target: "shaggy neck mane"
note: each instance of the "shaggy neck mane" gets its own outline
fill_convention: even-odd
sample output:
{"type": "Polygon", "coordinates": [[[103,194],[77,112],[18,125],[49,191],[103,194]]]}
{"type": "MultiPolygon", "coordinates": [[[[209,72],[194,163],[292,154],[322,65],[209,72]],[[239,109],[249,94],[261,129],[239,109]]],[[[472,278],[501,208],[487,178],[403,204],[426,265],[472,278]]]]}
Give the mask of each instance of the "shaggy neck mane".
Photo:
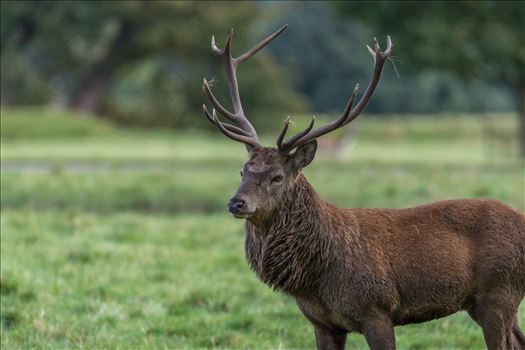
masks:
{"type": "Polygon", "coordinates": [[[318,278],[323,270],[329,267],[335,256],[333,251],[336,245],[326,232],[334,231],[327,229],[333,225],[333,220],[327,209],[330,205],[322,201],[303,175],[301,174],[292,190],[284,196],[276,212],[271,217],[271,221],[263,223],[253,223],[246,220],[246,256],[251,267],[261,280],[273,288],[296,296],[314,293],[319,283],[318,278]]]}

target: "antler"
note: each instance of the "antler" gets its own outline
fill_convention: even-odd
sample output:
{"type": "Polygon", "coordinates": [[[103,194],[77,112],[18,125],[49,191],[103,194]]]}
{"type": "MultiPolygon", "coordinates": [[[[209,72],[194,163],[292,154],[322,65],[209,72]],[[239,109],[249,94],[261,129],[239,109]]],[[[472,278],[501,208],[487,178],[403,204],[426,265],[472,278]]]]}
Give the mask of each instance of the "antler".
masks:
{"type": "Polygon", "coordinates": [[[356,85],[347,105],[343,113],[335,120],[312,131],[314,121],[314,117],[309,126],[304,130],[284,141],[283,140],[290,122],[289,117],[285,122],[283,129],[277,141],[278,150],[283,153],[287,153],[295,148],[330,132],[346,125],[359,116],[365,108],[370,100],[379,82],[386,59],[390,56],[393,46],[390,36],[387,36],[387,46],[385,51],[381,51],[380,47],[376,38],[374,38],[374,49],[367,45],[368,50],[374,59],[374,68],[371,80],[365,92],[356,106],[352,108],[358,92],[359,84],[356,85]]]}
{"type": "Polygon", "coordinates": [[[287,25],[284,26],[260,42],[255,46],[243,54],[236,58],[232,57],[231,48],[233,29],[229,32],[224,49],[220,49],[216,45],[214,36],[212,36],[211,45],[213,54],[224,59],[225,67],[228,79],[230,94],[234,111],[233,113],[224,108],[214,95],[206,79],[203,82],[203,88],[214,107],[211,116],[204,104],[203,110],[207,118],[223,132],[227,136],[237,141],[243,142],[247,145],[254,147],[260,146],[256,131],[245,115],[243,109],[239,93],[236,72],[238,65],[247,60],[268,44],[286,29],[287,25]],[[215,109],[226,118],[238,125],[238,126],[221,122],[216,115],[215,109]]]}

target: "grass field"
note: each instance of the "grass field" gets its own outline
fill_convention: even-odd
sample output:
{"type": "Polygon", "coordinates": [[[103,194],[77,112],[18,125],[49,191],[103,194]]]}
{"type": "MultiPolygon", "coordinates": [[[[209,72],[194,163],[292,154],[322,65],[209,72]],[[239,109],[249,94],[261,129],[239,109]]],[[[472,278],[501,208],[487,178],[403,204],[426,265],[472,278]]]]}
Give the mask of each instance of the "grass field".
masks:
{"type": "MultiPolygon", "coordinates": [[[[243,223],[230,217],[224,205],[239,183],[238,171],[245,158],[243,147],[214,133],[122,130],[90,119],[71,120],[69,115],[49,110],[2,110],[1,171],[1,349],[55,348],[122,349],[206,348],[314,348],[313,330],[290,298],[272,291],[257,280],[244,261],[243,223]]],[[[498,119],[497,133],[508,136],[492,141],[484,141],[480,118],[448,116],[444,118],[411,118],[402,122],[396,118],[386,121],[370,118],[359,121],[357,138],[343,155],[337,158],[321,151],[316,161],[305,171],[312,184],[324,198],[346,207],[406,207],[442,199],[462,197],[491,197],[499,199],[520,210],[525,210],[523,164],[513,157],[507,141],[515,128],[514,119],[503,115],[498,119]]],[[[463,312],[444,319],[395,329],[399,349],[484,349],[481,331],[463,312]]],[[[349,335],[347,348],[365,348],[362,335],[349,335]]],[[[525,307],[522,303],[519,316],[522,328],[525,324],[525,307]]],[[[268,137],[265,142],[272,145],[274,138],[268,137]]]]}

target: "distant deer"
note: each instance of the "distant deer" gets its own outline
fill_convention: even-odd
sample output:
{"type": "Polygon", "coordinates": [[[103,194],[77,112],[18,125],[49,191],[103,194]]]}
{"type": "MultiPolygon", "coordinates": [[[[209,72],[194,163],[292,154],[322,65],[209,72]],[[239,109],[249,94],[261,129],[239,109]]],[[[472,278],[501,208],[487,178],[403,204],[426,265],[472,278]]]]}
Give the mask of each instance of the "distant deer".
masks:
{"type": "Polygon", "coordinates": [[[259,143],[256,131],[246,117],[241,104],[236,76],[237,65],[247,60],[285,30],[285,26],[236,59],[231,54],[232,32],[228,36],[224,49],[218,49],[212,36],[212,52],[224,60],[234,112],[229,111],[216,99],[205,79],[203,87],[215,108],[211,113],[203,106],[206,117],[228,137],[245,144],[250,158],[241,171],[242,183],[228,205],[230,212],[237,218],[246,219],[246,257],[251,267],[264,283],[295,298],[300,310],[313,325],[318,349],[343,349],[348,332],[362,332],[371,349],[395,349],[394,326],[433,320],[464,310],[481,326],[488,349],[525,349],[525,337],[517,324],[517,311],[525,292],[525,216],[497,200],[467,199],[443,201],[408,209],[341,209],[321,200],[301,171],[312,162],[317,148],[317,138],[351,122],[364,110],[378,84],[384,64],[392,51],[392,42],[388,36],[386,50],[382,51],[375,39],[373,48],[367,47],[375,61],[372,79],[357,105],[353,107],[358,91],[357,85],[342,115],[334,121],[315,129],[313,119],[305,130],[284,140],[290,120],[286,121],[275,148],[264,147],[259,143]],[[216,111],[235,124],[229,124],[218,120],[216,111]]]}

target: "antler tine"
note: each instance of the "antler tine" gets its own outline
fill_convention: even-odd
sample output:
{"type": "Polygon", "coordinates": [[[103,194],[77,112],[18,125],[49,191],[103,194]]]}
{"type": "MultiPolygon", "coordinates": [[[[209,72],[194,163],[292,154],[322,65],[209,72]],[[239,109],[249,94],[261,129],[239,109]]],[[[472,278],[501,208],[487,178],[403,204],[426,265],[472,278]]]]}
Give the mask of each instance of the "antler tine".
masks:
{"type": "Polygon", "coordinates": [[[325,125],[317,129],[313,132],[309,134],[309,133],[313,127],[314,119],[312,119],[311,123],[306,129],[290,138],[283,143],[279,148],[282,151],[286,152],[291,150],[301,144],[308,142],[308,141],[321,136],[336,129],[345,125],[349,122],[348,118],[350,114],[351,110],[359,89],[359,84],[356,84],[353,92],[346,106],[344,111],[336,120],[325,125]]]}
{"type": "Polygon", "coordinates": [[[217,116],[215,109],[213,109],[212,112],[212,116],[214,123],[219,129],[223,134],[232,139],[253,147],[256,148],[260,146],[256,139],[255,139],[251,136],[246,136],[238,134],[235,133],[227,129],[222,122],[220,122],[217,116]]]}
{"type": "Polygon", "coordinates": [[[215,37],[216,36],[212,35],[211,44],[212,52],[217,56],[218,56],[222,55],[223,51],[216,46],[215,37]]]}
{"type": "Polygon", "coordinates": [[[357,84],[347,105],[343,113],[336,120],[324,125],[313,131],[309,131],[297,139],[296,135],[282,143],[282,151],[288,152],[297,147],[332,131],[349,123],[360,115],[367,105],[371,98],[379,82],[386,59],[390,56],[393,46],[390,36],[387,36],[387,46],[384,52],[381,50],[376,38],[374,38],[374,49],[367,45],[368,50],[374,59],[374,68],[371,81],[356,106],[352,108],[358,92],[359,84],[357,84]]]}
{"type": "Polygon", "coordinates": [[[282,142],[287,131],[290,123],[291,123],[291,118],[292,117],[288,116],[285,121],[284,126],[276,142],[279,149],[282,147],[282,142]]]}
{"type": "Polygon", "coordinates": [[[374,49],[373,49],[368,45],[366,45],[367,48],[371,55],[372,55],[375,61],[377,54],[381,54],[381,55],[383,59],[384,60],[390,56],[393,46],[391,39],[391,38],[388,34],[387,39],[387,46],[385,50],[386,51],[381,52],[381,51],[377,38],[374,37],[374,49]]]}
{"type": "Polygon", "coordinates": [[[231,28],[226,40],[225,45],[223,52],[224,55],[231,60],[234,60],[231,54],[231,46],[233,34],[233,28],[231,28]]]}
{"type": "Polygon", "coordinates": [[[234,114],[229,111],[224,107],[222,105],[217,99],[214,95],[206,79],[204,77],[203,82],[203,88],[204,90],[207,94],[210,100],[214,106],[221,114],[230,120],[234,122],[238,120],[238,117],[234,114]]]}
{"type": "MultiPolygon", "coordinates": [[[[349,121],[354,119],[361,114],[371,99],[380,80],[381,75],[383,70],[384,64],[392,52],[393,46],[390,36],[387,36],[387,46],[385,51],[381,51],[379,45],[374,45],[376,50],[372,50],[368,45],[367,47],[369,51],[374,59],[374,67],[373,71],[372,78],[363,95],[354,109],[350,113],[349,117],[349,121]]],[[[377,40],[374,41],[377,43],[377,40]]]]}
{"type": "Polygon", "coordinates": [[[286,23],[285,25],[260,42],[255,46],[242,55],[235,59],[237,63],[241,63],[247,60],[267,45],[283,32],[283,31],[287,29],[288,25],[286,23]]]}
{"type": "Polygon", "coordinates": [[[312,116],[311,122],[310,123],[307,128],[286,140],[287,141],[281,142],[281,145],[278,144],[278,148],[280,152],[282,152],[286,153],[291,150],[295,147],[294,144],[303,137],[309,133],[312,129],[314,125],[315,121],[315,116],[312,116]]]}
{"type": "Polygon", "coordinates": [[[343,124],[343,126],[347,124],[351,121],[354,120],[350,118],[350,117],[353,104],[357,96],[360,86],[361,85],[357,84],[356,85],[349,101],[343,113],[343,115],[346,115],[346,118],[343,124]]]}
{"type": "MultiPolygon", "coordinates": [[[[251,136],[250,134],[234,125],[222,122],[221,122],[224,127],[229,130],[235,133],[237,133],[241,135],[249,137],[251,136]]],[[[205,105],[203,103],[203,110],[208,120],[213,124],[217,126],[214,119],[213,118],[209,113],[205,105]]]]}

